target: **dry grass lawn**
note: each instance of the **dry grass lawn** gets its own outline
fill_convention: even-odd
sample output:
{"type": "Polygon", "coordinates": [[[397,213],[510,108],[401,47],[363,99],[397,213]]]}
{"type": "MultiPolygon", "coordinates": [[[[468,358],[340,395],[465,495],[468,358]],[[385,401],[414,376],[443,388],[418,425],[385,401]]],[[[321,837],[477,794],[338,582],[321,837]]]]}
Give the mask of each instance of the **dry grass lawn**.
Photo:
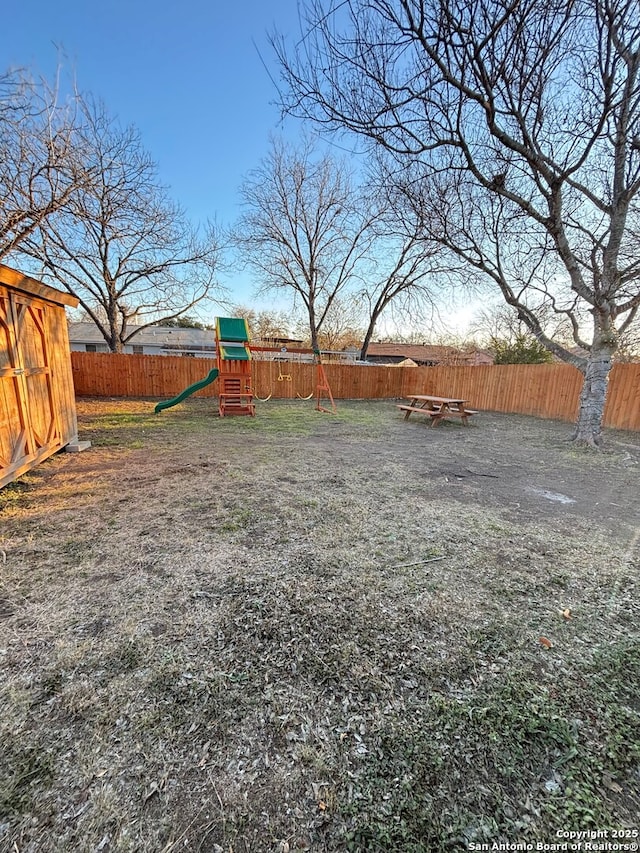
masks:
{"type": "Polygon", "coordinates": [[[454,422],[430,429],[420,420],[404,422],[391,402],[341,403],[337,417],[314,412],[312,402],[264,402],[255,418],[216,418],[210,400],[192,400],[156,416],[150,401],[80,400],[80,435],[94,444],[86,454],[59,454],[0,493],[0,849],[17,853],[123,853],[339,851],[456,851],[480,842],[556,841],[557,830],[637,829],[640,804],[640,663],[638,585],[640,436],[611,432],[603,454],[573,449],[567,424],[482,412],[467,429],[454,422]]]}

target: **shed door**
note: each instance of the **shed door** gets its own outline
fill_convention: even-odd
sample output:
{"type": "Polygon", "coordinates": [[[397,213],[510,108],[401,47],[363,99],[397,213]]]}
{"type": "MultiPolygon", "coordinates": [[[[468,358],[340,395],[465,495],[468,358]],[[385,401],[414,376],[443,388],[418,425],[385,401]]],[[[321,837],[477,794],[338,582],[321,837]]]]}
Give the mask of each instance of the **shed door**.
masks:
{"type": "Polygon", "coordinates": [[[0,485],[11,480],[19,469],[26,469],[58,448],[61,442],[60,431],[55,410],[49,354],[47,327],[47,304],[0,287],[0,485]]]}

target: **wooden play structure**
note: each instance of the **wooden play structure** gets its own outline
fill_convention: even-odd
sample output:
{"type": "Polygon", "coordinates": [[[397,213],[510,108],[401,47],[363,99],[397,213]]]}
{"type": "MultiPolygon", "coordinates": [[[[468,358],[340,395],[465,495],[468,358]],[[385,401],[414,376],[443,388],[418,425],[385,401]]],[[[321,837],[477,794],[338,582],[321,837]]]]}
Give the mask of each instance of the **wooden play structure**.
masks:
{"type": "Polygon", "coordinates": [[[219,390],[219,414],[222,418],[227,415],[246,415],[255,416],[255,404],[253,399],[251,365],[251,352],[249,344],[249,331],[247,321],[241,318],[220,318],[216,318],[216,350],[219,390]]]}
{"type": "MultiPolygon", "coordinates": [[[[292,381],[290,373],[283,372],[282,366],[283,356],[299,357],[313,355],[313,361],[316,367],[316,410],[336,414],[336,406],[319,351],[298,349],[290,350],[251,345],[248,325],[246,319],[217,317],[216,322],[216,368],[211,370],[207,376],[190,385],[174,398],[158,403],[155,408],[156,413],[176,405],[192,394],[198,392],[214,382],[218,381],[219,416],[246,415],[255,416],[255,399],[265,402],[271,398],[273,390],[273,375],[268,395],[261,397],[254,394],[252,386],[252,351],[263,355],[268,352],[272,357],[269,362],[278,364],[278,382],[292,381]],[[329,400],[330,409],[323,405],[323,400],[329,400]],[[279,359],[275,363],[276,352],[279,359]]],[[[307,396],[296,395],[302,399],[311,399],[314,395],[313,391],[307,396]]]]}
{"type": "Polygon", "coordinates": [[[50,287],[0,263],[0,487],[7,484],[65,446],[80,450],[87,443],[78,443],[75,399],[65,306],[76,307],[79,302],[71,295],[50,287]]]}

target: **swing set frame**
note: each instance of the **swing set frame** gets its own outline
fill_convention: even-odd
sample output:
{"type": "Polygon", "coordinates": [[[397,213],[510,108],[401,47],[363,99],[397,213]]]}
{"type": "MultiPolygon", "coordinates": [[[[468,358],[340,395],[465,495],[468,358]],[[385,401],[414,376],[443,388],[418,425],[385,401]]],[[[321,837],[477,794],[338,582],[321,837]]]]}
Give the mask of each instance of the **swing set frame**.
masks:
{"type": "Polygon", "coordinates": [[[272,398],[274,385],[274,363],[278,366],[277,382],[292,382],[293,378],[290,373],[283,373],[282,367],[283,361],[293,363],[294,358],[286,358],[286,356],[313,355],[313,362],[316,367],[316,389],[305,397],[296,391],[296,398],[303,400],[309,400],[316,396],[316,410],[336,415],[337,409],[321,358],[320,352],[309,349],[293,349],[250,345],[251,352],[270,353],[277,353],[284,358],[259,359],[270,361],[270,387],[268,396],[261,397],[254,393],[254,398],[262,402],[266,402],[272,398]],[[328,398],[331,408],[329,409],[322,405],[323,398],[328,398]]]}

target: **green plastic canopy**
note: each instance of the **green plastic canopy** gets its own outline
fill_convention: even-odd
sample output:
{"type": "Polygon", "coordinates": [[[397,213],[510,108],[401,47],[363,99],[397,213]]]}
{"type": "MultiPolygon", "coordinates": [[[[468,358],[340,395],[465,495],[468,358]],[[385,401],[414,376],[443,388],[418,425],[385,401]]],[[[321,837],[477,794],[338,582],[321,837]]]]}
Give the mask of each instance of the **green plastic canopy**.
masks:
{"type": "Polygon", "coordinates": [[[247,348],[239,346],[231,346],[224,344],[220,346],[221,354],[223,360],[250,360],[250,354],[247,348]]]}
{"type": "Polygon", "coordinates": [[[216,321],[216,330],[219,341],[224,341],[244,343],[249,341],[249,331],[247,321],[242,318],[227,318],[219,317],[216,321]]]}

